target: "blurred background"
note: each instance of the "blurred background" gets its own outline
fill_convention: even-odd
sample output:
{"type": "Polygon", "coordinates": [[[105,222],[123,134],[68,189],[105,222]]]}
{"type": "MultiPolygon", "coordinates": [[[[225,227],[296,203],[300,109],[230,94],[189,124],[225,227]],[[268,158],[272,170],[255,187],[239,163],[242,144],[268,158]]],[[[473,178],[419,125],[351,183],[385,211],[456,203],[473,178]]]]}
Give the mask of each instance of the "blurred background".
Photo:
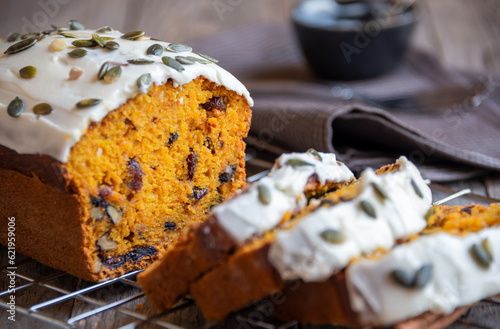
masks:
{"type": "MultiPolygon", "coordinates": [[[[175,0],[88,0],[84,1],[72,0],[0,0],[0,36],[5,38],[12,32],[50,29],[50,24],[65,26],[68,19],[78,19],[91,29],[107,25],[124,32],[135,30],[143,30],[155,37],[171,42],[188,42],[240,27],[272,23],[290,27],[290,10],[299,1],[295,0],[191,0],[187,1],[175,0]]],[[[420,7],[420,22],[413,36],[412,45],[433,53],[450,65],[469,70],[483,70],[500,71],[500,0],[416,0],[420,7]]]]}

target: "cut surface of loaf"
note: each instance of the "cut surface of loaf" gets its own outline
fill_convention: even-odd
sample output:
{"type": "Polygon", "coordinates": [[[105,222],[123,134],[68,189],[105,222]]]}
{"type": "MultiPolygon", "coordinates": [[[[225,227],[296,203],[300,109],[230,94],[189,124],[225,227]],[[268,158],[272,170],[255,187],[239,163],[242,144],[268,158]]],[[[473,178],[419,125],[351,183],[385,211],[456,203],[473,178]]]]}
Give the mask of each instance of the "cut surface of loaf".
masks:
{"type": "Polygon", "coordinates": [[[145,293],[155,306],[164,310],[169,308],[183,295],[188,292],[189,285],[211,268],[224,261],[240,246],[253,239],[262,236],[282,222],[290,220],[298,211],[306,206],[308,197],[317,196],[327,191],[336,189],[354,180],[353,174],[341,163],[336,161],[335,154],[318,153],[312,149],[310,152],[285,154],[278,159],[270,174],[220,206],[215,208],[206,222],[193,224],[180,239],[178,243],[167,251],[162,260],[155,263],[138,276],[138,281],[145,293]]]}
{"type": "MultiPolygon", "coordinates": [[[[8,52],[16,43],[2,45],[2,52],[8,51],[0,60],[0,178],[1,182],[0,225],[7,225],[8,217],[16,220],[17,251],[48,265],[90,281],[102,281],[145,266],[161,255],[167,247],[177,241],[182,230],[192,223],[205,220],[210,208],[226,199],[245,184],[244,139],[248,132],[251,114],[249,106],[252,102],[245,88],[226,71],[187,48],[159,41],[126,39],[119,31],[103,32],[91,30],[71,31],[72,38],[55,30],[28,48],[17,52],[8,52]],[[93,39],[92,33],[111,39],[120,46],[120,50],[111,50],[95,45],[89,48],[81,48],[71,45],[76,40],[93,39]],[[18,70],[27,65],[37,66],[37,74],[29,80],[19,76],[18,70]],[[177,56],[189,56],[198,60],[174,67],[167,65],[177,56]],[[85,56],[77,58],[67,53],[74,50],[87,51],[85,56]],[[37,106],[43,100],[51,109],[43,112],[37,106]],[[19,102],[15,103],[16,97],[23,102],[24,111],[17,113],[19,102]],[[154,45],[166,60],[150,52],[154,45]],[[54,49],[54,42],[64,42],[63,50],[54,49]],[[109,71],[118,67],[122,74],[106,75],[109,71]],[[98,78],[104,67],[104,80],[98,78]],[[76,78],[74,71],[82,71],[76,78]]],[[[0,234],[0,243],[7,245],[6,231],[0,234]]]]}
{"type": "Polygon", "coordinates": [[[210,319],[221,320],[231,312],[252,302],[277,292],[285,287],[285,283],[299,278],[310,282],[321,281],[340,271],[353,259],[392,247],[398,239],[407,238],[423,229],[426,224],[424,217],[431,203],[430,189],[426,186],[415,166],[403,157],[394,165],[382,168],[377,176],[372,170],[365,171],[356,183],[342,188],[325,197],[319,205],[312,206],[301,213],[291,223],[285,223],[278,229],[242,247],[226,261],[205,274],[190,286],[190,291],[206,317],[210,319]]]}
{"type": "Polygon", "coordinates": [[[500,292],[500,268],[498,260],[500,256],[499,244],[500,204],[493,204],[488,207],[480,205],[460,206],[434,206],[430,214],[428,227],[418,236],[389,250],[368,258],[359,259],[348,266],[347,270],[332,276],[323,282],[292,282],[284,289],[282,298],[284,302],[276,306],[276,313],[283,319],[291,319],[314,324],[336,323],[353,327],[389,325],[396,325],[402,329],[406,323],[409,327],[425,328],[426,319],[442,319],[441,328],[452,322],[458,314],[463,313],[465,306],[500,292]]]}

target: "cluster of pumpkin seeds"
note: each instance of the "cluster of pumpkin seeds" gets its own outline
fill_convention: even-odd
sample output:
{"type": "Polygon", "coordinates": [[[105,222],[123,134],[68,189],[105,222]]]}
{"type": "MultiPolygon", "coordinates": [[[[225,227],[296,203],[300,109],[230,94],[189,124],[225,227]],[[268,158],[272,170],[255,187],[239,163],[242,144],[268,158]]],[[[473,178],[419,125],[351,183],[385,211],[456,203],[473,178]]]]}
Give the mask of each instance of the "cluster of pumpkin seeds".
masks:
{"type": "Polygon", "coordinates": [[[393,280],[397,283],[406,288],[418,288],[420,289],[424,287],[428,284],[432,277],[433,268],[432,264],[424,264],[415,272],[409,270],[403,269],[399,269],[393,270],[390,274],[393,280]]]}
{"type": "MultiPolygon", "coordinates": [[[[83,48],[92,48],[98,46],[112,51],[117,49],[121,46],[112,37],[102,36],[98,34],[111,34],[114,30],[108,26],[100,28],[93,33],[90,39],[80,39],[70,31],[86,30],[85,25],[77,20],[69,20],[68,28],[52,25],[52,29],[39,32],[21,34],[13,33],[7,39],[8,43],[16,42],[7,49],[3,54],[14,54],[33,47],[36,43],[48,35],[56,34],[66,38],[75,39],[71,44],[77,48],[68,52],[68,56],[75,58],[80,58],[88,55],[88,50],[83,48]]],[[[188,56],[177,56],[173,58],[166,56],[162,57],[162,63],[180,72],[185,70],[182,65],[191,65],[197,62],[203,64],[217,63],[219,61],[209,56],[199,53],[200,57],[188,56]]],[[[159,44],[153,44],[146,51],[147,55],[161,56],[165,50],[176,53],[193,51],[191,47],[180,43],[171,43],[165,48],[159,44]]],[[[111,84],[118,80],[122,71],[121,66],[110,67],[110,62],[105,62],[98,71],[97,78],[111,84]]],[[[9,105],[7,109],[9,116],[18,117],[24,110],[24,102],[17,97],[9,105]]],[[[137,81],[137,85],[141,93],[147,93],[152,85],[152,78],[150,74],[142,74],[137,81]]],[[[145,35],[145,31],[133,31],[121,35],[122,39],[137,41],[148,40],[157,40],[145,35]]],[[[54,110],[48,103],[40,103],[33,108],[33,112],[38,115],[48,115],[54,110]]],[[[76,103],[77,108],[82,109],[98,105],[103,100],[94,98],[89,98],[76,103]]],[[[20,77],[28,79],[35,77],[37,70],[35,66],[26,66],[20,70],[20,77]]],[[[155,61],[142,58],[136,58],[126,61],[130,64],[137,65],[154,65],[155,61]]]]}

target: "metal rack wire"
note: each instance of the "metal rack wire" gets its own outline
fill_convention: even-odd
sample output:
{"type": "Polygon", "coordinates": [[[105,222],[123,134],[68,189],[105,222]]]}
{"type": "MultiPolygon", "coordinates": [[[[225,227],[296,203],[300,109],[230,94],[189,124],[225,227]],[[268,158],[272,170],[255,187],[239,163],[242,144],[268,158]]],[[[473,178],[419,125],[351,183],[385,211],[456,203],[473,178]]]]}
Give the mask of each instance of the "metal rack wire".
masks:
{"type": "MultiPolygon", "coordinates": [[[[15,308],[17,314],[25,317],[26,327],[21,324],[20,328],[87,328],[87,322],[93,322],[92,318],[115,311],[112,324],[113,328],[127,329],[136,328],[207,328],[211,327],[228,328],[238,327],[247,328],[255,327],[269,329],[310,328],[315,327],[301,325],[295,322],[281,323],[271,317],[254,319],[250,315],[263,306],[258,304],[234,314],[224,323],[211,323],[204,320],[192,299],[185,298],[168,311],[161,313],[151,313],[151,307],[147,313],[142,305],[148,302],[134,278],[140,271],[130,272],[118,278],[97,284],[93,284],[79,280],[66,273],[54,270],[21,255],[17,255],[17,261],[12,264],[0,264],[0,287],[6,287],[0,294],[0,308],[9,310],[8,297],[12,292],[8,288],[7,276],[10,270],[15,270],[15,293],[20,299],[15,308]],[[85,303],[88,309],[80,307],[82,311],[75,314],[73,306],[69,317],[62,317],[60,310],[66,303],[85,303]],[[187,311],[197,318],[186,321],[181,315],[187,311]],[[68,283],[72,288],[65,287],[62,283],[68,283]],[[38,270],[32,274],[34,268],[38,270]]],[[[493,297],[482,301],[474,306],[449,328],[451,329],[466,328],[493,329],[500,328],[500,298],[493,297]],[[485,315],[484,309],[489,310],[485,315]]],[[[499,201],[469,194],[463,202],[489,203],[499,201]]],[[[452,190],[436,185],[431,185],[438,198],[451,194],[452,190]]],[[[0,327],[14,328],[13,323],[5,324],[5,313],[0,320],[0,327]]],[[[7,248],[0,246],[0,254],[7,255],[7,248]]],[[[90,328],[112,327],[107,324],[97,325],[90,328]]]]}

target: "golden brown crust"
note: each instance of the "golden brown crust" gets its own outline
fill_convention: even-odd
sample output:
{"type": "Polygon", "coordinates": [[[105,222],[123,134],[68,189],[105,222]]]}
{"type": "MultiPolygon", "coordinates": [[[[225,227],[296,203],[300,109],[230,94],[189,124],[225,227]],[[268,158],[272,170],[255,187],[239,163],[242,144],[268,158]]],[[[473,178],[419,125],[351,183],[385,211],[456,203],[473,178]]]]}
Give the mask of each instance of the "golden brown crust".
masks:
{"type": "Polygon", "coordinates": [[[138,275],[138,281],[146,295],[156,307],[162,310],[168,309],[183,295],[187,293],[190,283],[194,281],[202,274],[226,258],[236,246],[236,242],[219,226],[216,217],[212,216],[203,223],[196,223],[183,234],[177,244],[166,252],[162,259],[154,264],[138,275]]]}
{"type": "MultiPolygon", "coordinates": [[[[2,198],[0,205],[0,226],[7,228],[8,217],[15,217],[16,229],[16,252],[25,254],[45,264],[91,281],[97,279],[92,273],[92,266],[88,252],[85,248],[85,222],[81,220],[81,210],[75,197],[69,193],[64,193],[49,185],[44,183],[36,176],[29,177],[16,171],[0,169],[0,194],[2,198]]],[[[3,245],[7,245],[7,230],[3,228],[0,232],[0,241],[3,245]]]]}

